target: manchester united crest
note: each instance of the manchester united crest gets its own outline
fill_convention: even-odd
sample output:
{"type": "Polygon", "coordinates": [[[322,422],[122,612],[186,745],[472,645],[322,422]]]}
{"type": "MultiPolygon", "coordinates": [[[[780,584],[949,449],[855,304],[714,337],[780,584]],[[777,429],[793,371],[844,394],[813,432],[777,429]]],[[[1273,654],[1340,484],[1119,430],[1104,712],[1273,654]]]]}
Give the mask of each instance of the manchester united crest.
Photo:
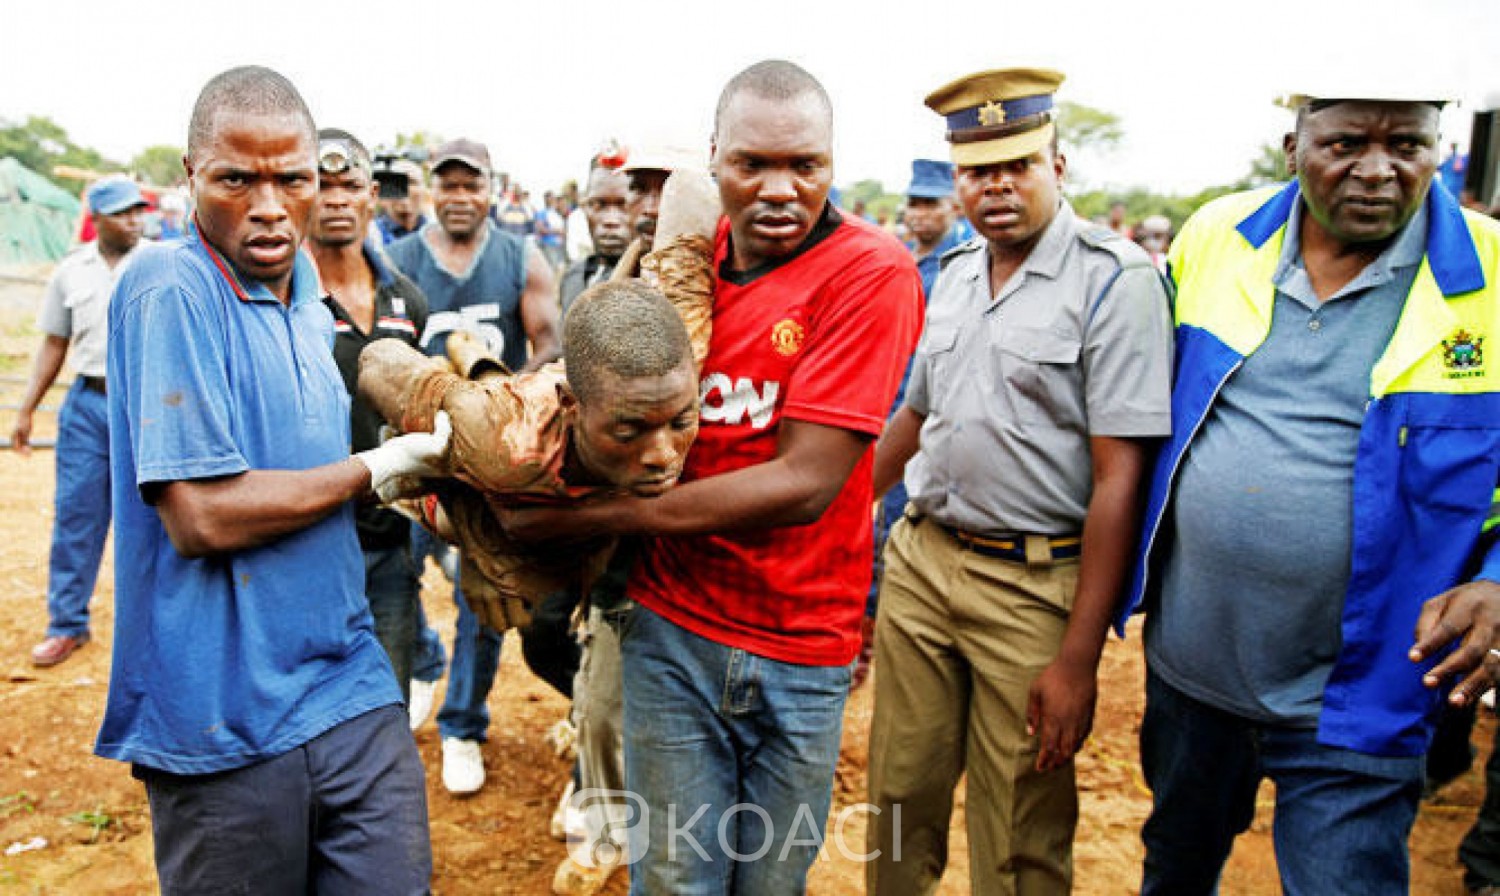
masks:
{"type": "Polygon", "coordinates": [[[1442,341],[1444,364],[1449,378],[1459,378],[1484,376],[1483,365],[1484,361],[1483,348],[1484,337],[1460,328],[1448,339],[1442,341]]]}
{"type": "Polygon", "coordinates": [[[774,326],[771,333],[771,339],[773,347],[777,353],[785,357],[790,357],[798,353],[802,348],[805,336],[805,330],[799,323],[791,319],[783,319],[774,326]]]}

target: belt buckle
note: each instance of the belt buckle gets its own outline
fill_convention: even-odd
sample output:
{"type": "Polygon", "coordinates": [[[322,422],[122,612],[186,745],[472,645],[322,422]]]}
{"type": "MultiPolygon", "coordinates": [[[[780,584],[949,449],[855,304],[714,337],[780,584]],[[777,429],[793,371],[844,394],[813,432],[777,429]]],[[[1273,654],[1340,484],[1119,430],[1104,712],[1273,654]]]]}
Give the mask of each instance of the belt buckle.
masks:
{"type": "Polygon", "coordinates": [[[1023,536],[1025,561],[1028,567],[1042,567],[1051,566],[1054,561],[1051,539],[1047,536],[1028,534],[1023,536]]]}

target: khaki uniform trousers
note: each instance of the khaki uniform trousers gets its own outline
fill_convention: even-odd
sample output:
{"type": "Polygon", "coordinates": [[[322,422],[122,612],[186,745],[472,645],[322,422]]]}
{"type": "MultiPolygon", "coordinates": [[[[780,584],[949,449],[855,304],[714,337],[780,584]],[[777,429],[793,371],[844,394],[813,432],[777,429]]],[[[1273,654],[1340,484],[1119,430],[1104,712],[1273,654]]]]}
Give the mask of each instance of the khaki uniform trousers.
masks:
{"type": "Polygon", "coordinates": [[[1029,686],[1059,651],[1079,574],[1076,558],[1035,565],[983,556],[968,549],[934,523],[909,519],[899,522],[888,542],[876,633],[876,688],[870,747],[870,800],[879,811],[870,813],[867,851],[880,853],[867,864],[867,892],[873,896],[917,896],[934,892],[945,868],[954,789],[966,768],[969,776],[966,805],[972,893],[993,896],[1067,893],[1071,889],[1073,837],[1078,815],[1073,763],[1047,773],[1036,773],[1037,741],[1025,733],[1029,686]]]}

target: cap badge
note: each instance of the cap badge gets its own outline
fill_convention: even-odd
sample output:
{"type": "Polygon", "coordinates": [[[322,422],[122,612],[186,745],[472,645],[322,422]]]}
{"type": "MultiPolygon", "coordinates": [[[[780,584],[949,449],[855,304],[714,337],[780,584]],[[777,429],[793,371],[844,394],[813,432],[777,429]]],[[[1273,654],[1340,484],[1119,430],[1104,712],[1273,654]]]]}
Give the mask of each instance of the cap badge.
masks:
{"type": "Polygon", "coordinates": [[[1005,123],[1007,117],[1003,105],[994,101],[987,101],[978,111],[979,123],[983,126],[997,126],[1005,123]]]}

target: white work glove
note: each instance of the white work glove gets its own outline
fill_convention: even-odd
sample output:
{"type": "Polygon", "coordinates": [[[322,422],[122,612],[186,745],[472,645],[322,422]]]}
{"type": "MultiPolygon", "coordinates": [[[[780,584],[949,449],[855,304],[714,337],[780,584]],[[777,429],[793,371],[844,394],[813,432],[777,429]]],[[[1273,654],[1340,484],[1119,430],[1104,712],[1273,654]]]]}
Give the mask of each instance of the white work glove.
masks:
{"type": "Polygon", "coordinates": [[[432,433],[417,432],[400,435],[382,443],[379,447],[353,455],[370,469],[372,489],[382,502],[386,503],[420,491],[420,479],[446,476],[448,472],[446,463],[451,433],[451,423],[446,412],[440,411],[434,417],[434,429],[432,433]]]}

